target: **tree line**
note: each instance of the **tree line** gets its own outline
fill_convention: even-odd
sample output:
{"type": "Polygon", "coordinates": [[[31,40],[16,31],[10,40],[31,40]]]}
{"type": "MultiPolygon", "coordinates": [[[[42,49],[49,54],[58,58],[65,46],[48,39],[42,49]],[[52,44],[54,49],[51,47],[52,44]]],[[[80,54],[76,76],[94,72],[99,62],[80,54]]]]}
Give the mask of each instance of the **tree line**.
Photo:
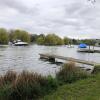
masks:
{"type": "Polygon", "coordinates": [[[30,36],[28,32],[21,30],[13,30],[7,31],[6,29],[2,28],[0,28],[0,44],[8,44],[8,42],[13,42],[14,40],[18,40],[18,39],[23,41],[24,42],[28,42],[29,44],[30,40],[30,36]]]}
{"type": "Polygon", "coordinates": [[[45,35],[43,34],[38,35],[36,34],[30,34],[27,32],[23,30],[15,29],[17,30],[9,30],[9,31],[3,28],[0,28],[0,44],[8,44],[8,42],[12,42],[16,40],[20,40],[24,42],[33,43],[35,43],[39,45],[51,45],[49,46],[58,45],[67,45],[74,44],[85,43],[91,45],[92,45],[96,42],[92,39],[88,39],[82,40],[71,39],[67,37],[62,38],[57,35],[53,33],[45,35]]]}
{"type": "Polygon", "coordinates": [[[71,44],[71,40],[72,42],[73,40],[67,37],[62,38],[58,36],[55,34],[50,34],[46,35],[42,34],[38,36],[36,43],[40,45],[52,45],[50,46],[57,45],[66,45],[71,44]]]}
{"type": "Polygon", "coordinates": [[[39,35],[35,34],[30,34],[27,32],[26,31],[17,29],[18,30],[13,30],[7,31],[6,29],[2,28],[0,28],[0,44],[8,44],[8,42],[12,42],[16,40],[20,40],[24,42],[32,43],[36,43],[40,45],[59,45],[68,44],[69,38],[66,37],[63,39],[58,36],[54,34],[50,34],[46,35],[42,34],[39,35]]]}

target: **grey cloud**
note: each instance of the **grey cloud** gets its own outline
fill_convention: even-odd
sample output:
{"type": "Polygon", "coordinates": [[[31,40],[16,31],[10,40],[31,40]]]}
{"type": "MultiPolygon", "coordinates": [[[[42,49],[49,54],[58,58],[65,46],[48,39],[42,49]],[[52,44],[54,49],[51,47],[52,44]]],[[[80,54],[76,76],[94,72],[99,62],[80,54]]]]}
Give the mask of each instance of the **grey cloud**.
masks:
{"type": "Polygon", "coordinates": [[[72,18],[66,18],[62,20],[53,20],[54,23],[59,24],[62,26],[67,26],[65,25],[72,26],[79,26],[80,24],[79,20],[72,18]]]}
{"type": "Polygon", "coordinates": [[[26,14],[34,14],[34,15],[38,13],[38,7],[36,6],[31,7],[33,8],[29,8],[21,2],[19,1],[21,0],[0,0],[0,5],[3,9],[3,6],[5,9],[5,7],[14,9],[18,11],[19,13],[26,14]]]}
{"type": "Polygon", "coordinates": [[[100,8],[100,4],[99,0],[97,0],[97,3],[94,5],[89,2],[86,1],[88,0],[20,0],[0,0],[0,27],[11,28],[21,28],[32,33],[41,33],[52,32],[56,32],[58,36],[59,35],[62,36],[77,37],[84,38],[93,37],[94,33],[96,38],[100,37],[100,33],[99,35],[100,29],[100,12],[99,14],[100,8]],[[27,4],[28,2],[28,6],[27,4]],[[13,8],[13,12],[12,10],[13,8]],[[17,10],[17,14],[16,12],[17,10]]]}

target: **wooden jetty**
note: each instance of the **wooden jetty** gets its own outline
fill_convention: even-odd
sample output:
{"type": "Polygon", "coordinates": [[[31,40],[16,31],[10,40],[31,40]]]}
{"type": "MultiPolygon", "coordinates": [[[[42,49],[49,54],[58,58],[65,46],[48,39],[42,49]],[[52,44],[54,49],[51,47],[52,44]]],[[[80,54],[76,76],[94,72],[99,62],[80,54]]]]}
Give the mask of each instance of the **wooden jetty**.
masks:
{"type": "Polygon", "coordinates": [[[41,59],[46,59],[50,61],[55,62],[55,58],[67,61],[70,61],[83,64],[94,66],[96,65],[100,65],[100,63],[92,62],[93,61],[88,61],[77,59],[70,57],[66,57],[52,54],[39,54],[41,59]]]}

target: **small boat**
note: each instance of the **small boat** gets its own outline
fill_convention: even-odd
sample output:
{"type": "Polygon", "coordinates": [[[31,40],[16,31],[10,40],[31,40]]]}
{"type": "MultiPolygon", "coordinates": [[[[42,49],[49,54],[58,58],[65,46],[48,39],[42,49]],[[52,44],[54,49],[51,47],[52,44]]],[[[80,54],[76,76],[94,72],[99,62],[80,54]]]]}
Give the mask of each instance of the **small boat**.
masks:
{"type": "Polygon", "coordinates": [[[74,45],[72,45],[72,40],[67,41],[69,42],[67,46],[67,48],[74,48],[74,45]]]}
{"type": "Polygon", "coordinates": [[[74,46],[72,45],[67,45],[67,48],[74,48],[74,46]]]}
{"type": "Polygon", "coordinates": [[[16,40],[18,41],[14,41],[13,45],[16,46],[27,46],[29,44],[27,42],[23,42],[20,40],[16,40]]]}
{"type": "Polygon", "coordinates": [[[94,53],[94,49],[87,48],[87,45],[85,44],[80,44],[78,47],[77,51],[80,52],[85,52],[90,53],[94,53]]]}
{"type": "Polygon", "coordinates": [[[87,45],[82,43],[82,44],[79,45],[77,51],[80,52],[84,52],[88,50],[87,47],[87,45]]]}
{"type": "Polygon", "coordinates": [[[79,45],[78,48],[87,48],[87,45],[83,43],[79,45]]]}

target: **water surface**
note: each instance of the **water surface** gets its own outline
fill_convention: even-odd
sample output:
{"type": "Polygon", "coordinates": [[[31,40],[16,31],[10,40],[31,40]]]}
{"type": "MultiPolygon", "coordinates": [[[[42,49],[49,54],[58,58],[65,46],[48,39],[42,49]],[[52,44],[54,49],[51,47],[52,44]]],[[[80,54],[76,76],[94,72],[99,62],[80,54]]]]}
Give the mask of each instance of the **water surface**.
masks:
{"type": "MultiPolygon", "coordinates": [[[[46,62],[39,59],[39,53],[48,53],[55,54],[67,57],[71,57],[84,60],[90,61],[94,61],[99,63],[100,61],[100,53],[81,53],[77,52],[77,46],[74,46],[74,48],[67,48],[67,46],[41,46],[35,45],[31,45],[29,46],[21,47],[16,46],[12,46],[0,47],[0,74],[4,74],[5,72],[9,70],[13,70],[19,72],[23,70],[27,70],[37,72],[44,75],[52,74],[56,74],[54,73],[59,70],[60,66],[61,65],[51,64],[50,62],[46,62]]],[[[100,49],[100,48],[96,48],[96,49],[100,49]]]]}

